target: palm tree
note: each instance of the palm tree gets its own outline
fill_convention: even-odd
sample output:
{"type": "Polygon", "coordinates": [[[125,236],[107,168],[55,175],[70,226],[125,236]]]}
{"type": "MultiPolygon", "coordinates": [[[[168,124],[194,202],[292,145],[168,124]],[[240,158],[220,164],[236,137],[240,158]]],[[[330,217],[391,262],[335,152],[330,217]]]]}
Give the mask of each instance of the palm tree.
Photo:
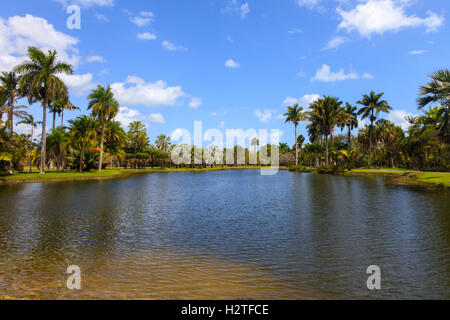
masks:
{"type": "Polygon", "coordinates": [[[358,115],[362,115],[362,119],[369,118],[370,122],[369,133],[369,166],[372,165],[372,147],[373,129],[373,125],[376,120],[380,112],[388,113],[392,109],[385,100],[380,100],[384,93],[377,94],[372,90],[369,95],[364,94],[362,99],[356,103],[364,106],[359,110],[358,115]]]}
{"type": "Polygon", "coordinates": [[[339,101],[337,98],[325,96],[312,103],[310,107],[312,111],[308,113],[311,124],[309,127],[310,132],[315,134],[319,133],[325,137],[325,142],[326,164],[329,165],[329,145],[328,136],[332,134],[336,125],[343,122],[345,115],[341,106],[343,101],[339,101]]]}
{"type": "Polygon", "coordinates": [[[132,146],[134,151],[134,163],[136,166],[137,154],[137,150],[142,151],[147,141],[146,128],[146,126],[140,121],[136,121],[129,124],[129,133],[128,133],[130,140],[132,146]]]}
{"type": "Polygon", "coordinates": [[[83,170],[84,154],[87,149],[94,143],[96,137],[97,131],[97,121],[91,117],[84,115],[74,120],[69,121],[70,127],[70,132],[74,146],[74,147],[78,149],[80,153],[79,158],[79,172],[81,173],[83,170]]]}
{"type": "Polygon", "coordinates": [[[295,132],[296,160],[296,165],[298,165],[298,154],[297,133],[297,128],[299,124],[300,121],[304,121],[306,120],[306,116],[305,115],[302,111],[304,109],[297,104],[295,104],[293,108],[289,106],[287,112],[283,116],[287,117],[286,118],[286,123],[290,123],[294,124],[295,128],[295,132]]]}
{"type": "Polygon", "coordinates": [[[358,127],[357,108],[356,106],[353,106],[347,102],[344,111],[346,113],[347,117],[346,121],[342,122],[341,126],[341,130],[343,130],[345,126],[346,127],[348,128],[348,149],[351,150],[352,148],[352,136],[351,131],[358,127]]]}
{"type": "Polygon", "coordinates": [[[54,101],[52,101],[49,107],[49,111],[54,114],[53,115],[53,124],[52,128],[55,129],[56,125],[56,114],[57,114],[62,117],[61,118],[61,127],[63,126],[64,122],[64,110],[68,110],[73,111],[80,108],[73,106],[73,104],[69,101],[68,97],[61,97],[63,98],[58,98],[54,101]]]}
{"type": "Polygon", "coordinates": [[[30,159],[29,163],[30,167],[30,173],[32,173],[32,158],[31,154],[33,146],[33,143],[34,129],[38,127],[39,124],[43,124],[42,123],[41,121],[35,121],[33,115],[29,114],[22,120],[17,124],[23,124],[31,126],[30,146],[29,155],[30,155],[30,159]]]}
{"type": "Polygon", "coordinates": [[[49,159],[56,159],[57,168],[57,172],[64,170],[66,157],[71,149],[71,141],[70,136],[63,127],[58,127],[60,128],[53,129],[51,134],[48,137],[48,143],[49,159]]]}
{"type": "Polygon", "coordinates": [[[445,136],[449,137],[450,133],[450,127],[449,123],[450,115],[450,70],[448,69],[437,71],[430,75],[432,81],[425,85],[420,88],[420,96],[418,99],[419,109],[423,109],[423,108],[431,103],[440,103],[443,107],[439,114],[440,121],[439,132],[445,136]]]}
{"type": "Polygon", "coordinates": [[[99,85],[94,91],[93,89],[91,93],[88,97],[89,101],[88,110],[92,110],[92,115],[100,122],[102,127],[100,145],[100,153],[99,166],[98,170],[101,171],[103,163],[104,143],[105,130],[106,122],[114,119],[119,111],[119,102],[115,99],[110,85],[106,89],[99,85]]]}
{"type": "Polygon", "coordinates": [[[14,123],[13,119],[15,116],[22,119],[28,114],[24,111],[18,110],[19,109],[28,108],[25,106],[14,106],[17,99],[20,98],[19,89],[19,83],[20,79],[15,72],[3,72],[0,76],[0,80],[1,84],[0,89],[0,100],[6,104],[2,110],[4,112],[8,114],[8,124],[11,137],[13,134],[14,127],[14,123]]]}
{"type": "Polygon", "coordinates": [[[257,165],[257,146],[259,146],[259,140],[255,137],[251,140],[251,144],[254,148],[254,165],[257,165]]]}
{"type": "Polygon", "coordinates": [[[305,141],[305,137],[303,135],[299,135],[297,138],[297,144],[300,151],[302,150],[303,145],[305,141]]]}
{"type": "Polygon", "coordinates": [[[57,74],[73,74],[72,66],[63,62],[57,62],[57,51],[48,51],[48,55],[42,51],[34,47],[28,47],[28,57],[31,61],[26,61],[15,68],[15,71],[21,75],[20,85],[20,89],[23,94],[27,96],[30,104],[35,100],[41,101],[43,112],[42,137],[41,158],[40,174],[45,174],[46,154],[46,143],[47,137],[46,128],[47,110],[49,103],[59,97],[68,96],[68,90],[63,81],[58,78],[57,74]]]}
{"type": "Polygon", "coordinates": [[[156,143],[155,143],[159,150],[163,151],[164,152],[168,152],[170,147],[170,143],[171,139],[165,135],[161,135],[157,137],[156,143]]]}

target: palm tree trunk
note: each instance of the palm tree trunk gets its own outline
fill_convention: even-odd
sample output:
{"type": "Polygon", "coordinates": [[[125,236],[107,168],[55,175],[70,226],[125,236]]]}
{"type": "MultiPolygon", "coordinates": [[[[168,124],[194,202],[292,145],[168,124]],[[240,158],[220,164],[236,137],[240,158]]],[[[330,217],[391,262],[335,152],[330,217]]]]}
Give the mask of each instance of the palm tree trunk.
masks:
{"type": "Polygon", "coordinates": [[[349,150],[353,149],[352,148],[352,139],[351,132],[351,128],[352,127],[348,126],[348,140],[349,150]]]}
{"type": "Polygon", "coordinates": [[[10,135],[13,136],[14,127],[13,120],[13,107],[11,104],[9,108],[8,121],[9,123],[10,135]]]}
{"type": "Polygon", "coordinates": [[[102,127],[101,143],[100,146],[101,150],[100,152],[99,167],[98,171],[100,172],[102,171],[103,155],[104,138],[105,130],[105,126],[106,124],[104,120],[102,127]]]}
{"type": "Polygon", "coordinates": [[[56,120],[56,112],[53,112],[53,124],[52,128],[54,131],[55,128],[55,126],[56,122],[55,124],[56,120]]]}
{"type": "Polygon", "coordinates": [[[46,130],[46,125],[47,113],[46,115],[47,107],[47,101],[48,100],[44,99],[42,107],[43,107],[43,114],[42,129],[42,133],[41,152],[41,157],[40,174],[45,174],[46,152],[46,137],[47,139],[46,130]]]}
{"type": "Polygon", "coordinates": [[[326,157],[326,165],[329,165],[329,148],[328,135],[326,135],[325,137],[325,141],[326,157]]]}
{"type": "Polygon", "coordinates": [[[297,123],[295,126],[295,140],[296,156],[296,166],[298,166],[298,149],[297,134],[297,123]]]}
{"type": "Polygon", "coordinates": [[[32,173],[32,154],[31,154],[33,147],[33,143],[34,127],[34,123],[32,123],[31,139],[30,144],[29,154],[30,158],[29,164],[30,166],[30,173],[32,173]]]}
{"type": "Polygon", "coordinates": [[[369,166],[373,165],[372,164],[372,135],[373,127],[373,123],[372,121],[369,129],[369,166]]]}
{"type": "Polygon", "coordinates": [[[64,121],[64,110],[62,110],[61,115],[61,127],[63,127],[64,121]]]}
{"type": "Polygon", "coordinates": [[[83,146],[80,151],[80,158],[79,169],[79,173],[82,173],[83,164],[84,152],[83,146]]]}

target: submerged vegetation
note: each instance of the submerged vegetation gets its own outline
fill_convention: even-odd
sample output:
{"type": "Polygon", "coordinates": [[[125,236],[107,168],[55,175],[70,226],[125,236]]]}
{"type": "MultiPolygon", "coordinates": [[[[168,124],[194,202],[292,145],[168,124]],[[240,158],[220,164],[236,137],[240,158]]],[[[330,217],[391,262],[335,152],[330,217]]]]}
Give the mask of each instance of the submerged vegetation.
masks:
{"type": "MultiPolygon", "coordinates": [[[[31,46],[28,50],[29,60],[0,76],[0,172],[2,181],[14,180],[67,179],[79,177],[108,177],[121,175],[134,170],[145,170],[153,172],[170,168],[174,171],[227,169],[226,165],[194,161],[199,157],[198,151],[191,147],[192,163],[185,165],[173,165],[170,155],[175,145],[168,136],[160,135],[152,145],[145,126],[142,122],[132,122],[126,130],[115,119],[120,107],[110,87],[99,86],[88,95],[88,114],[69,121],[68,126],[64,126],[64,113],[78,108],[71,103],[67,87],[58,75],[72,73],[72,66],[58,61],[56,51],[44,52],[31,46]],[[39,101],[43,110],[43,122],[35,121],[34,117],[26,112],[27,106],[16,105],[21,99],[26,99],[30,105],[39,101]],[[28,127],[31,134],[19,134],[13,131],[15,121],[28,127]],[[46,120],[48,111],[53,113],[53,127],[47,135],[46,120]],[[40,137],[36,133],[40,124],[43,128],[40,137]],[[61,126],[56,126],[57,114],[61,119],[61,126]]],[[[418,105],[423,114],[416,117],[408,117],[409,129],[405,129],[381,117],[392,110],[383,93],[369,92],[356,102],[357,106],[336,97],[324,96],[312,103],[306,112],[298,105],[290,106],[284,115],[286,122],[295,125],[295,142],[292,148],[286,143],[280,143],[280,165],[297,172],[342,173],[365,173],[360,168],[371,170],[375,167],[405,168],[408,172],[425,171],[450,171],[450,134],[449,119],[450,97],[450,70],[441,70],[432,74],[430,82],[419,89],[418,105]],[[298,133],[298,126],[305,121],[310,142],[305,144],[306,138],[298,133]],[[361,128],[358,117],[369,123],[361,128]]],[[[264,150],[270,155],[273,145],[260,145],[259,139],[253,138],[250,150],[236,145],[231,151],[236,161],[241,150],[245,155],[244,164],[228,166],[234,168],[254,168],[269,164],[261,160],[260,153],[264,150]]],[[[448,175],[441,177],[417,175],[417,179],[447,183],[448,175]]],[[[201,150],[201,155],[212,150],[201,150]]]]}

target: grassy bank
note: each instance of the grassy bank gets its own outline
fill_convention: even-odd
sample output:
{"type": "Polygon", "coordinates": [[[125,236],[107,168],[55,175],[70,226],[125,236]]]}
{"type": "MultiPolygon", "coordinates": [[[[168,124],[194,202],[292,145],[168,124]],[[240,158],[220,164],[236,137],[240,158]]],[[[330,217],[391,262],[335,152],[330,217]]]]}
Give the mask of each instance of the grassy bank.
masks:
{"type": "MultiPolygon", "coordinates": [[[[119,178],[124,178],[133,174],[146,173],[158,173],[181,172],[205,172],[229,170],[247,170],[266,169],[269,167],[249,166],[241,166],[239,167],[231,167],[199,168],[158,168],[134,169],[108,169],[101,171],[103,172],[93,171],[80,173],[75,170],[67,170],[64,172],[57,172],[53,170],[49,170],[46,174],[42,175],[37,171],[33,171],[32,173],[19,173],[11,175],[0,175],[0,184],[7,184],[28,183],[39,182],[62,181],[94,180],[101,180],[119,178]]],[[[281,166],[280,170],[286,170],[287,168],[281,166]]]]}
{"type": "Polygon", "coordinates": [[[349,176],[362,175],[373,175],[393,177],[393,183],[408,185],[418,185],[439,187],[446,188],[450,188],[450,173],[440,172],[426,172],[410,170],[400,169],[354,169],[354,170],[344,173],[349,176]]]}

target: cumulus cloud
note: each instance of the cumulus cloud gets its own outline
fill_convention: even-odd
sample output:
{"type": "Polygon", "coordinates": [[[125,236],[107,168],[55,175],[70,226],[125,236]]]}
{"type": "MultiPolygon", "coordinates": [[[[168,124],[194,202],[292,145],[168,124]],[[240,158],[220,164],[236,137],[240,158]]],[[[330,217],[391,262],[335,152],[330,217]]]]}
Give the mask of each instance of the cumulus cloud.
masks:
{"type": "Polygon", "coordinates": [[[182,137],[187,136],[185,137],[189,136],[190,138],[190,132],[185,129],[178,128],[171,132],[170,137],[173,142],[175,142],[179,141],[182,137]]]}
{"type": "Polygon", "coordinates": [[[227,61],[226,59],[225,66],[228,68],[240,68],[240,63],[239,63],[232,59],[228,59],[227,61]]]}
{"type": "MultiPolygon", "coordinates": [[[[292,106],[296,104],[297,104],[302,107],[306,110],[308,110],[310,104],[314,102],[320,98],[320,94],[306,94],[300,98],[288,97],[283,101],[283,107],[292,106]]],[[[277,118],[281,119],[285,117],[283,116],[278,116],[277,118]]]]}
{"type": "Polygon", "coordinates": [[[418,116],[413,114],[412,114],[404,110],[393,110],[388,114],[387,119],[397,125],[399,125],[403,130],[407,131],[410,126],[410,123],[405,119],[410,116],[413,117],[418,116]]]}
{"type": "Polygon", "coordinates": [[[201,98],[195,97],[193,97],[190,102],[189,105],[189,107],[195,109],[202,105],[203,102],[201,98]]]}
{"type": "Polygon", "coordinates": [[[359,75],[355,72],[351,71],[351,72],[346,74],[342,68],[337,72],[332,72],[329,65],[323,64],[321,68],[317,70],[317,71],[315,75],[311,80],[311,81],[332,82],[337,81],[350,80],[359,79],[359,75]]]}
{"type": "Polygon", "coordinates": [[[133,23],[137,26],[139,27],[143,27],[148,25],[152,22],[154,21],[154,14],[151,12],[145,11],[141,11],[139,15],[134,17],[131,17],[130,20],[133,23]]]}
{"type": "Polygon", "coordinates": [[[147,116],[142,115],[140,111],[135,109],[131,109],[127,107],[121,107],[115,119],[117,121],[119,121],[124,128],[128,127],[131,122],[140,121],[146,123],[153,123],[164,124],[165,120],[161,113],[154,113],[147,116]]]}
{"type": "Polygon", "coordinates": [[[180,99],[187,96],[183,91],[181,86],[168,86],[166,82],[160,80],[153,83],[149,82],[148,83],[143,79],[133,76],[129,76],[125,82],[112,83],[111,87],[117,99],[121,104],[134,106],[139,105],[151,107],[154,106],[168,106],[175,105],[180,103],[180,99]]]}
{"type": "Polygon", "coordinates": [[[86,74],[73,75],[59,74],[58,76],[67,86],[75,95],[80,96],[84,95],[87,92],[95,88],[96,86],[94,82],[91,80],[93,80],[93,76],[90,72],[86,74]]]}
{"type": "Polygon", "coordinates": [[[338,36],[336,36],[332,38],[323,49],[323,50],[327,50],[331,49],[336,48],[345,43],[348,42],[348,39],[344,37],[338,36]]]}
{"type": "Polygon", "coordinates": [[[145,33],[139,33],[137,36],[138,39],[143,40],[156,40],[157,38],[156,34],[148,32],[143,32],[145,33]]]}
{"type": "Polygon", "coordinates": [[[265,109],[265,110],[256,109],[255,111],[254,109],[254,114],[261,122],[265,123],[269,122],[276,111],[276,110],[265,109]]]}
{"type": "Polygon", "coordinates": [[[437,30],[444,22],[444,18],[429,10],[426,18],[421,18],[414,15],[408,15],[405,11],[405,6],[409,1],[379,0],[368,0],[367,2],[361,3],[354,8],[348,11],[338,8],[337,11],[342,20],[337,29],[343,29],[349,32],[356,30],[362,37],[370,37],[373,33],[380,34],[389,31],[397,31],[404,28],[411,27],[425,27],[426,32],[432,32],[437,30]]]}
{"type": "Polygon", "coordinates": [[[57,50],[60,59],[69,63],[76,67],[82,58],[78,55],[78,50],[76,46],[78,43],[78,39],[63,33],[56,30],[53,25],[48,23],[45,19],[28,14],[24,16],[15,16],[11,17],[6,20],[0,18],[0,71],[4,71],[9,70],[19,63],[25,60],[28,47],[33,46],[37,47],[43,50],[57,50]]]}
{"type": "Polygon", "coordinates": [[[250,8],[248,2],[243,2],[236,0],[228,0],[227,5],[223,8],[221,9],[222,13],[233,14],[238,14],[243,20],[250,12],[250,8]]]}
{"type": "Polygon", "coordinates": [[[176,45],[173,43],[167,40],[164,40],[162,43],[163,48],[169,51],[185,51],[188,49],[180,45],[176,45]]]}

